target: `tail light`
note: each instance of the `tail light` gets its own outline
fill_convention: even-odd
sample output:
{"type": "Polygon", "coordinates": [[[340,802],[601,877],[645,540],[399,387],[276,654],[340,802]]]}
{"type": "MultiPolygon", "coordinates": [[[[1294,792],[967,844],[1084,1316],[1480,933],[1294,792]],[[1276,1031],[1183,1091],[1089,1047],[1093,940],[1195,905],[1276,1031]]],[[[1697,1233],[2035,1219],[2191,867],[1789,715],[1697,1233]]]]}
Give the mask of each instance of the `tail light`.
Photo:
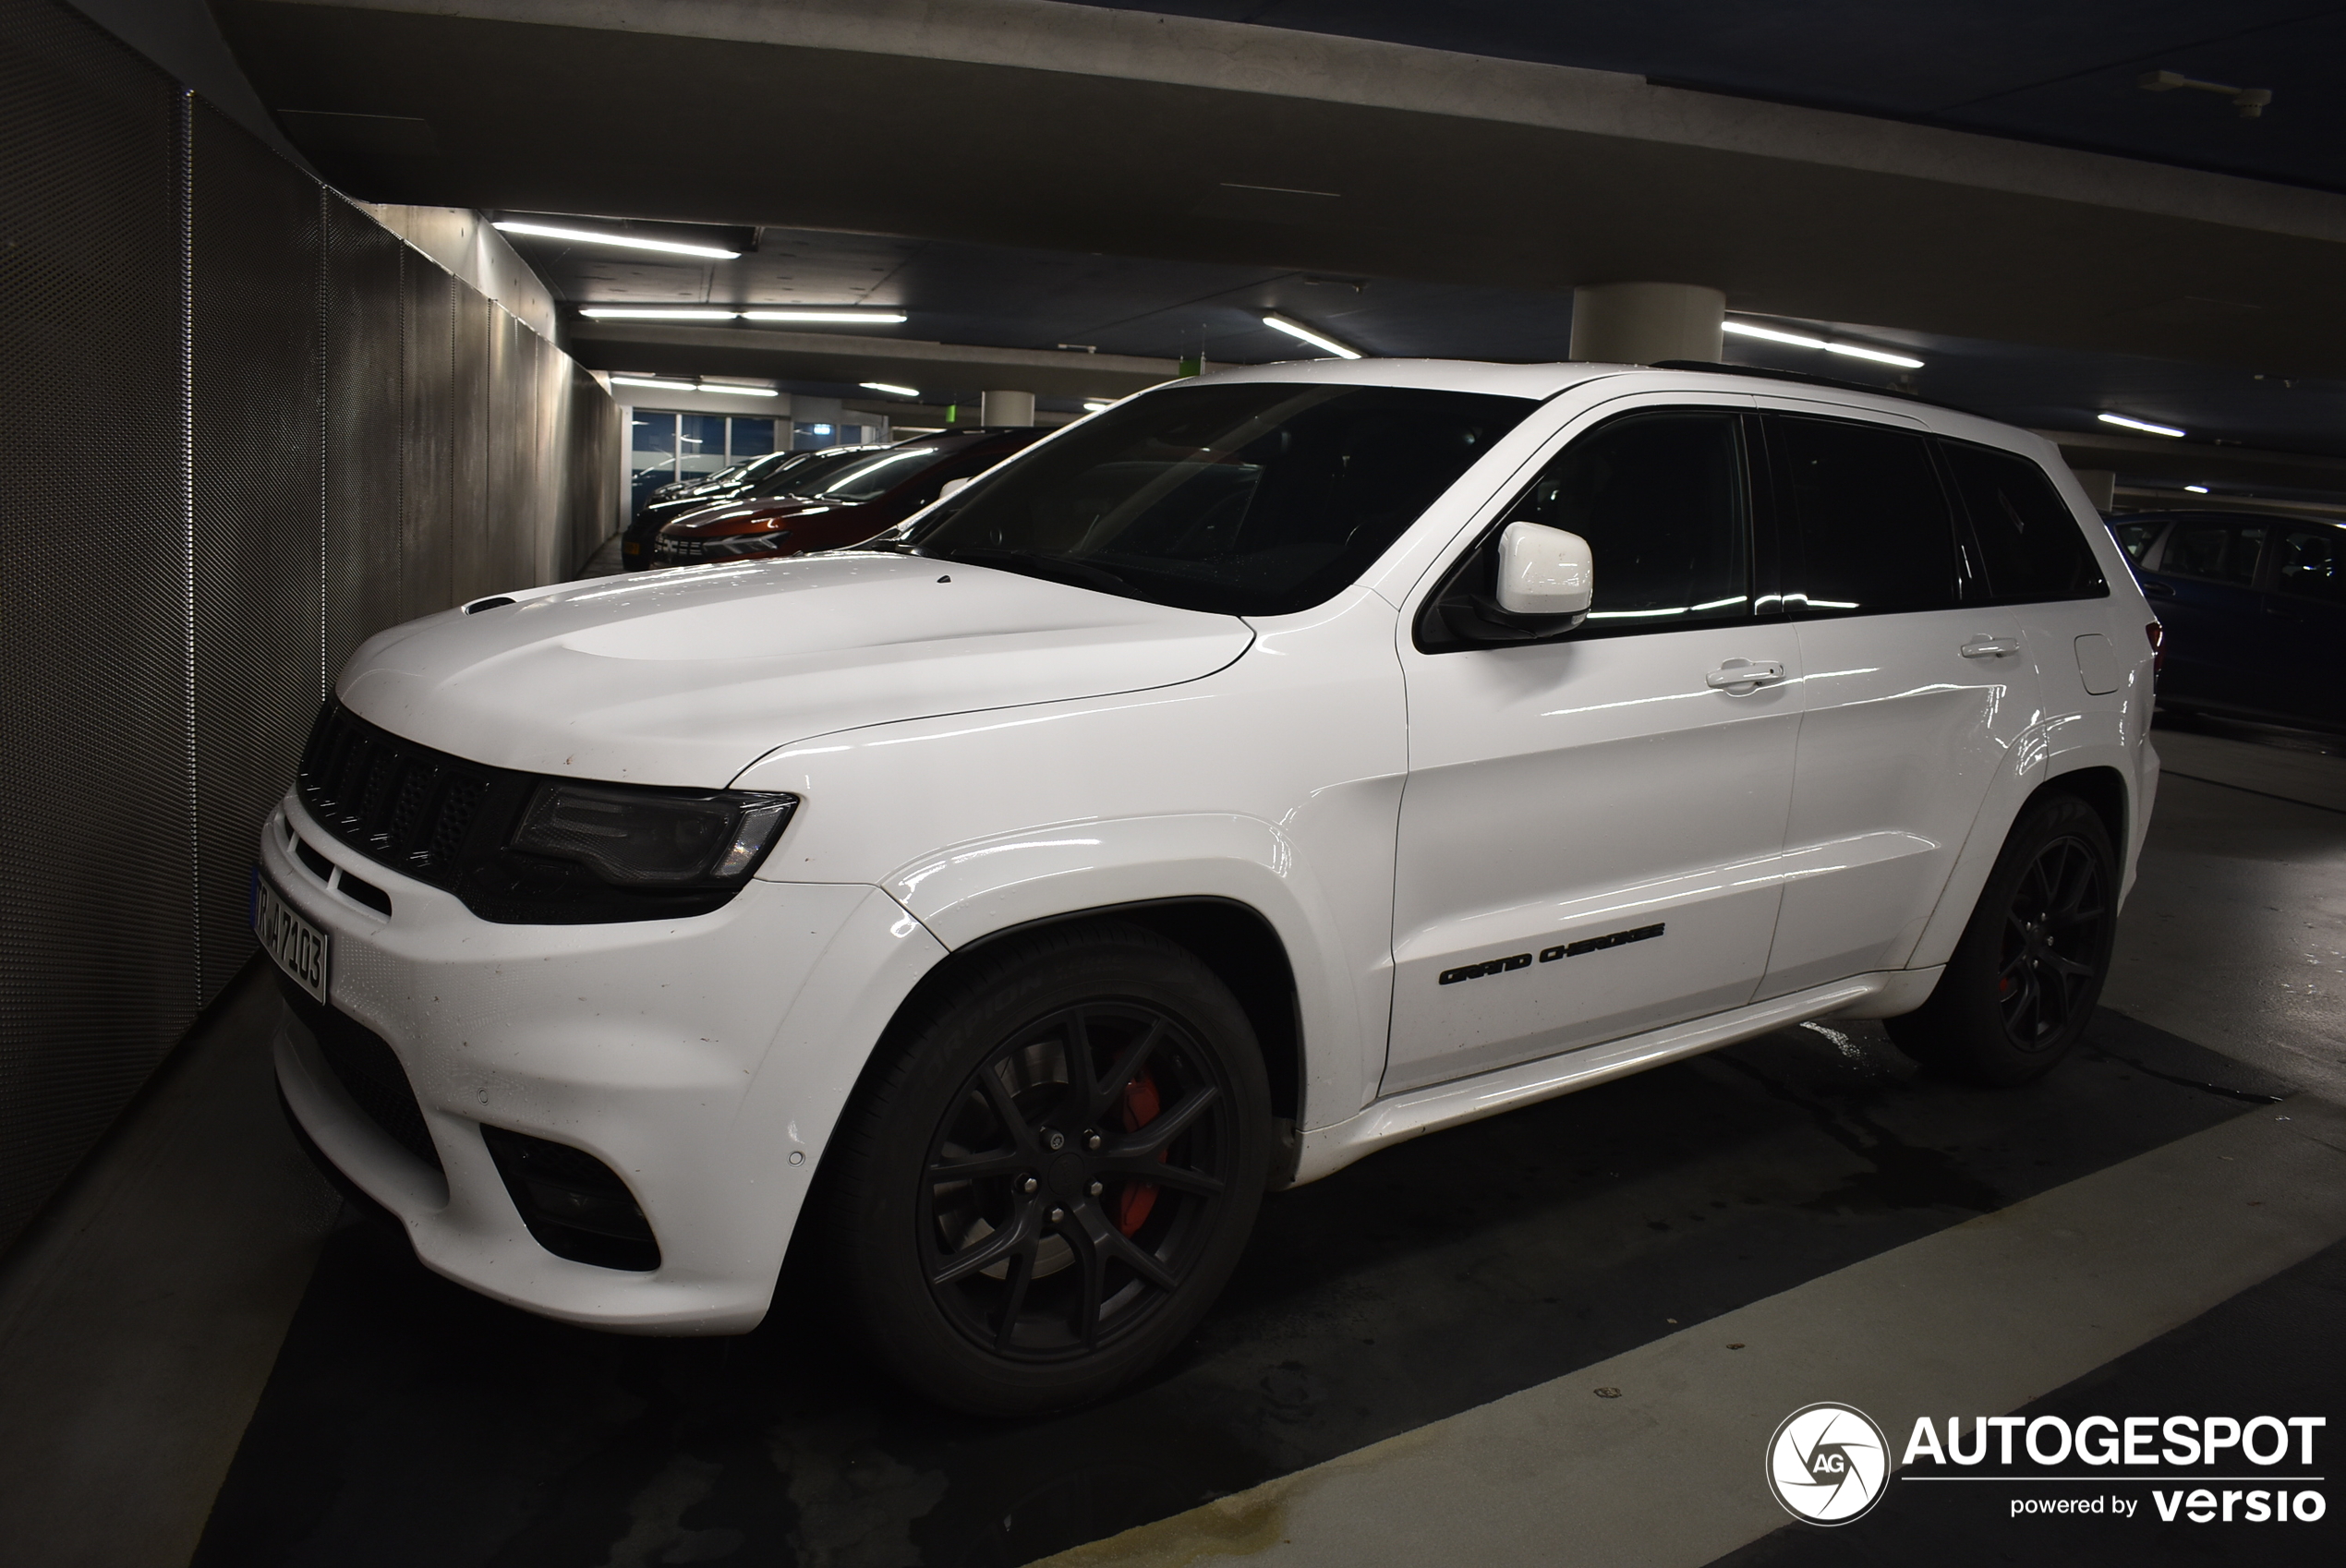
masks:
{"type": "Polygon", "coordinates": [[[2146,633],[2153,654],[2153,678],[2155,681],[2163,669],[2164,659],[2163,638],[2163,626],[2159,621],[2154,621],[2146,625],[2146,633]]]}

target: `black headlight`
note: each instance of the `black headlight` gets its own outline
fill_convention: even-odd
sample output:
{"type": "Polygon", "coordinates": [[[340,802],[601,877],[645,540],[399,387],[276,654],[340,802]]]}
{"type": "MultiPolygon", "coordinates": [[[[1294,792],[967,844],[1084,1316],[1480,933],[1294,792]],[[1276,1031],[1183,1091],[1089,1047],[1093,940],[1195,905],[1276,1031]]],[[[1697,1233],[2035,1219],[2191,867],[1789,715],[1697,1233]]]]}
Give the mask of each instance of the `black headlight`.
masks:
{"type": "Polygon", "coordinates": [[[734,791],[696,792],[550,782],[539,786],[510,843],[513,849],[581,865],[612,887],[650,889],[731,888],[751,877],[789,821],[800,800],[792,794],[734,791]]]}

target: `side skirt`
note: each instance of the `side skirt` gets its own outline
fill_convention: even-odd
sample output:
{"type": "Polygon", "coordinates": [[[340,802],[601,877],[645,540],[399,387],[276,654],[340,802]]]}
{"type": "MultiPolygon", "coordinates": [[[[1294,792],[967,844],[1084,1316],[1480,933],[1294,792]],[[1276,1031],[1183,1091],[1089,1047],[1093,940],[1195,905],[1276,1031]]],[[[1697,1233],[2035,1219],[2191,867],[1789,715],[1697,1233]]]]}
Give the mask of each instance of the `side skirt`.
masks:
{"type": "Polygon", "coordinates": [[[1380,1100],[1342,1122],[1302,1133],[1297,1172],[1288,1186],[1301,1185],[1330,1175],[1383,1147],[1536,1103],[1702,1053],[1806,1020],[1841,1012],[1863,1018],[1892,1016],[1920,1005],[1937,983],[1940,968],[1859,975],[1694,1020],[1380,1100]]]}

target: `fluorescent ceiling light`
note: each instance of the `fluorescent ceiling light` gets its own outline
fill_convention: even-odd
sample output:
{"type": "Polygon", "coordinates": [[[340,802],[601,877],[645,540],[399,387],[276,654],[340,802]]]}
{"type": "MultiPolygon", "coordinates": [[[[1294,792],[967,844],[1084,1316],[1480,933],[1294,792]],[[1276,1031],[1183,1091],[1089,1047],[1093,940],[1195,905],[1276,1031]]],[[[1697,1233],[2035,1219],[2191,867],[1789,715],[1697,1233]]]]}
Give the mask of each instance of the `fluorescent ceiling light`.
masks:
{"type": "Polygon", "coordinates": [[[1264,324],[1343,359],[1358,359],[1363,357],[1361,353],[1299,322],[1276,313],[1266,313],[1260,318],[1264,324]]]}
{"type": "Polygon", "coordinates": [[[698,308],[598,307],[581,307],[580,314],[590,319],[627,320],[726,320],[735,319],[737,313],[731,310],[698,308]]]}
{"type": "Polygon", "coordinates": [[[1825,340],[1788,332],[1734,320],[1723,321],[1722,328],[1725,332],[1812,349],[1823,349],[1829,346],[1825,340]]]}
{"type": "Polygon", "coordinates": [[[1923,368],[1924,362],[1919,359],[1852,344],[1837,343],[1735,320],[1722,322],[1722,330],[1728,333],[1815,350],[1820,350],[1908,368],[1923,368]]]}
{"type": "Polygon", "coordinates": [[[724,259],[737,259],[740,253],[730,249],[624,235],[604,233],[516,221],[498,221],[493,226],[502,232],[607,245],[618,247],[724,259]]]}
{"type": "Polygon", "coordinates": [[[2197,494],[2207,494],[2210,492],[2208,487],[2202,485],[2186,485],[2183,487],[2186,492],[2197,494]]]}
{"type": "Polygon", "coordinates": [[[716,383],[697,383],[645,377],[611,375],[611,384],[649,388],[669,392],[706,393],[756,397],[776,397],[780,395],[778,389],[754,386],[716,383]]]}
{"type": "Polygon", "coordinates": [[[1082,404],[1083,409],[1089,413],[1095,413],[1103,410],[1111,405],[1113,400],[1087,399],[1082,404]]]}
{"type": "Polygon", "coordinates": [[[2140,432],[2169,438],[2182,438],[2187,434],[2183,429],[2154,424],[2108,413],[2102,413],[2096,416],[2099,421],[2140,432]]]}
{"type": "Polygon", "coordinates": [[[894,324],[903,322],[908,318],[901,311],[842,308],[786,308],[747,309],[740,313],[744,320],[759,321],[828,322],[840,324],[894,324]]]}
{"type": "Polygon", "coordinates": [[[1907,368],[1920,368],[1925,363],[1919,359],[1853,344],[1837,343],[1826,343],[1823,347],[1829,352],[1907,368]]]}
{"type": "Polygon", "coordinates": [[[919,396],[918,389],[871,381],[859,383],[863,388],[884,393],[910,398],[919,396]]]}

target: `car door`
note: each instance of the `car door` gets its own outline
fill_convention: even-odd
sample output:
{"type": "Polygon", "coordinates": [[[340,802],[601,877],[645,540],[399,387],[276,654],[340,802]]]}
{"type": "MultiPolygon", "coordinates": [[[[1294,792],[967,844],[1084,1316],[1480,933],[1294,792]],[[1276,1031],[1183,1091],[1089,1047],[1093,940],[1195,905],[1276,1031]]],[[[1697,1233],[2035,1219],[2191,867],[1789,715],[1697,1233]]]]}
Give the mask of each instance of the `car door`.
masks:
{"type": "Polygon", "coordinates": [[[2013,609],[1965,603],[1955,513],[1928,435],[1913,422],[1834,416],[1789,409],[1765,415],[1784,527],[1784,595],[1797,633],[1805,692],[1785,849],[1788,880],[1761,997],[1778,995],[1850,975],[1902,966],[1927,923],[1997,773],[2035,716],[2039,682],[2013,609]]]}
{"type": "Polygon", "coordinates": [[[2271,588],[2264,601],[2276,634],[2278,657],[2269,669],[2282,714],[2322,726],[2346,726],[2346,696],[2330,672],[2346,648],[2346,527],[2326,523],[2279,525],[2271,588]]]}
{"type": "Polygon", "coordinates": [[[2267,685],[2278,640],[2255,586],[2258,559],[2271,527],[2262,519],[2189,515],[2176,520],[2139,575],[2145,593],[2163,625],[2166,660],[2159,682],[2159,698],[2180,705],[2266,710],[2272,706],[2267,685]]]}
{"type": "Polygon", "coordinates": [[[1763,972],[1779,896],[1772,861],[1782,847],[1801,700],[1797,640],[1766,587],[1772,570],[1749,500],[1757,435],[1746,399],[1730,405],[1648,405],[1579,421],[1446,573],[1437,573],[1403,627],[1411,762],[1400,814],[1396,884],[1394,1026],[1385,1092],[1446,1080],[1742,1005],[1763,972]],[[1593,610],[1578,630],[1553,639],[1494,647],[1459,640],[1445,630],[1445,610],[1490,583],[1497,529],[1519,518],[1568,529],[1590,541],[1596,586],[1593,610]]]}

